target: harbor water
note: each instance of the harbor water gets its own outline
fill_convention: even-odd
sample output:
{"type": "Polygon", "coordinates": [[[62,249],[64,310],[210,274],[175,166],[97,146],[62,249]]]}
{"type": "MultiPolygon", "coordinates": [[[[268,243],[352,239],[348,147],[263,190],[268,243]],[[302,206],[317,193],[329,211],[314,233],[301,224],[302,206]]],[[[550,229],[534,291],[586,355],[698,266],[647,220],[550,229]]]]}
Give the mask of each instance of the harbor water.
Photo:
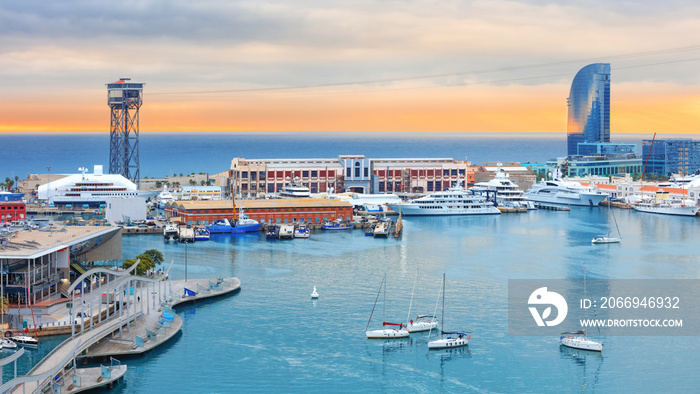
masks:
{"type": "Polygon", "coordinates": [[[582,278],[584,265],[589,279],[699,278],[700,227],[696,218],[668,217],[621,210],[615,211],[623,238],[622,244],[591,245],[592,236],[607,232],[612,220],[606,209],[573,207],[570,211],[539,211],[491,216],[406,218],[402,239],[365,237],[362,231],[315,233],[307,240],[269,241],[261,234],[213,237],[210,241],[188,245],[164,242],[159,236],[130,236],[123,239],[124,257],[132,257],[152,247],[163,251],[167,259],[174,259],[173,278],[195,277],[236,276],[242,280],[242,290],[231,297],[180,308],[183,320],[182,336],[142,358],[127,360],[129,370],[116,392],[145,393],[159,391],[242,392],[472,392],[694,392],[700,381],[696,373],[700,343],[697,337],[604,337],[605,350],[602,354],[559,347],[557,337],[512,337],[507,332],[507,279],[582,278]],[[383,276],[387,276],[386,303],[380,295],[370,328],[378,328],[382,320],[406,322],[414,279],[418,276],[411,314],[434,313],[443,272],[447,279],[445,315],[446,329],[472,331],[469,347],[435,352],[427,349],[428,333],[412,334],[409,340],[366,340],[364,333],[383,276]],[[316,302],[309,298],[314,285],[321,296],[316,302]]]}
{"type": "MultiPolygon", "coordinates": [[[[123,258],[132,258],[150,248],[162,251],[167,262],[174,260],[173,279],[237,276],[242,282],[242,291],[230,296],[177,309],[183,319],[182,334],[142,357],[120,360],[128,365],[128,372],[113,392],[136,393],[167,392],[530,392],[696,392],[700,382],[696,369],[700,358],[699,337],[603,337],[604,351],[599,353],[560,348],[557,337],[519,337],[507,335],[507,279],[582,279],[584,267],[590,279],[700,279],[700,224],[697,218],[662,216],[615,209],[622,239],[621,244],[591,245],[591,237],[607,233],[614,225],[608,209],[572,207],[570,211],[532,211],[527,213],[461,217],[404,217],[404,233],[400,239],[365,237],[363,231],[313,233],[309,239],[267,241],[262,233],[211,237],[210,241],[187,245],[164,241],[161,235],[123,236],[123,258]],[[414,280],[418,276],[411,315],[435,313],[442,274],[446,273],[445,329],[472,331],[469,347],[444,351],[427,351],[428,333],[412,334],[409,340],[366,340],[365,331],[382,278],[387,277],[386,303],[381,295],[369,328],[378,328],[382,321],[406,322],[414,280]],[[321,297],[314,302],[309,297],[315,285],[321,297]]],[[[451,157],[459,160],[540,162],[565,154],[565,135],[450,133],[389,133],[373,135],[351,133],[319,134],[177,134],[141,133],[141,176],[158,177],[180,173],[226,171],[232,157],[259,158],[335,157],[341,154],[363,154],[369,157],[451,157]]],[[[4,151],[0,171],[5,176],[33,173],[75,173],[78,166],[108,165],[108,133],[42,135],[42,146],[53,146],[54,152],[37,158],[35,138],[14,134],[0,134],[0,146],[13,146],[12,151],[4,151]]],[[[62,338],[50,338],[19,362],[18,373],[23,374],[62,338]]],[[[615,142],[639,142],[647,136],[616,136],[615,142]]],[[[13,375],[10,365],[3,370],[5,382],[13,375]]]]}

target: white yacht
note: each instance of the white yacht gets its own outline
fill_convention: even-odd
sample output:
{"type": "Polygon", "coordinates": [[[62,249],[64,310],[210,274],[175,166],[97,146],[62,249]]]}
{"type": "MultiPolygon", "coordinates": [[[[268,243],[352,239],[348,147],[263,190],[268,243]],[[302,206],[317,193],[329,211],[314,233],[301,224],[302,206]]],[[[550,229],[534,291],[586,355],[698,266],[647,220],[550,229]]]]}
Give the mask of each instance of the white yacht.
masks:
{"type": "Polygon", "coordinates": [[[602,343],[592,340],[587,338],[585,330],[581,330],[574,332],[565,332],[561,334],[560,339],[560,344],[567,347],[585,350],[596,351],[602,351],[602,343]]]}
{"type": "Polygon", "coordinates": [[[681,200],[669,198],[669,193],[660,188],[654,197],[646,198],[642,198],[636,201],[632,201],[628,200],[629,205],[636,211],[669,215],[690,216],[695,216],[697,213],[700,207],[691,200],[681,200]]]}
{"type": "Polygon", "coordinates": [[[489,191],[495,192],[497,204],[507,207],[535,209],[534,203],[524,198],[523,193],[516,184],[509,179],[509,175],[502,168],[500,163],[498,163],[498,168],[496,172],[495,177],[488,181],[476,183],[471,190],[485,194],[489,191]]]}
{"type": "Polygon", "coordinates": [[[449,215],[499,214],[501,213],[496,207],[483,196],[478,194],[473,194],[462,188],[461,183],[445,191],[435,192],[428,195],[411,201],[406,203],[397,204],[393,203],[387,204],[391,209],[405,216],[449,215]]]}
{"type": "Polygon", "coordinates": [[[298,183],[299,178],[298,177],[291,180],[288,178],[286,179],[290,182],[279,192],[279,196],[283,198],[306,198],[310,197],[310,192],[309,188],[298,183]]]}
{"type": "Polygon", "coordinates": [[[537,183],[524,193],[524,197],[529,200],[534,202],[569,205],[580,206],[598,206],[608,195],[594,186],[583,186],[581,183],[573,181],[566,181],[559,178],[555,178],[552,180],[544,180],[537,183]]]}
{"type": "Polygon", "coordinates": [[[164,187],[163,191],[158,194],[156,198],[157,206],[157,208],[163,209],[170,202],[174,201],[175,199],[173,195],[173,194],[168,191],[167,187],[164,187]]]}
{"type": "Polygon", "coordinates": [[[72,174],[39,186],[38,191],[38,199],[46,200],[57,205],[71,205],[80,206],[87,205],[97,207],[106,203],[107,198],[128,198],[139,197],[148,198],[156,196],[156,192],[145,192],[139,191],[136,184],[119,174],[104,174],[102,165],[95,165],[93,174],[87,174],[87,168],[83,167],[79,168],[80,174],[72,174]]]}
{"type": "Polygon", "coordinates": [[[410,333],[417,332],[428,331],[437,328],[439,324],[437,317],[430,315],[418,315],[415,321],[411,320],[407,328],[410,333]]]}

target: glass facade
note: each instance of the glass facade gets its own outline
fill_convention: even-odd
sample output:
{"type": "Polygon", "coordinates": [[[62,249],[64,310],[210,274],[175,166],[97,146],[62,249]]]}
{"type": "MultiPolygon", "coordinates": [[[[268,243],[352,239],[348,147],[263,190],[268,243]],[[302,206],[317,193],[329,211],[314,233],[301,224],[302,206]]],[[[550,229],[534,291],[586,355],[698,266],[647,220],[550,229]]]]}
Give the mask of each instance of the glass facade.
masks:
{"type": "Polygon", "coordinates": [[[650,174],[670,176],[674,173],[681,174],[692,174],[700,169],[700,141],[683,138],[676,139],[655,140],[651,149],[651,140],[642,140],[643,160],[646,164],[646,174],[650,174]]]}
{"type": "Polygon", "coordinates": [[[632,154],[636,154],[636,144],[627,144],[605,143],[578,143],[578,155],[586,156],[595,155],[613,155],[632,154]]]}
{"type": "Polygon", "coordinates": [[[567,100],[568,111],[567,134],[567,155],[579,155],[578,148],[578,143],[591,143],[610,142],[610,63],[595,63],[584,67],[576,75],[572,83],[570,94],[567,100]]]}

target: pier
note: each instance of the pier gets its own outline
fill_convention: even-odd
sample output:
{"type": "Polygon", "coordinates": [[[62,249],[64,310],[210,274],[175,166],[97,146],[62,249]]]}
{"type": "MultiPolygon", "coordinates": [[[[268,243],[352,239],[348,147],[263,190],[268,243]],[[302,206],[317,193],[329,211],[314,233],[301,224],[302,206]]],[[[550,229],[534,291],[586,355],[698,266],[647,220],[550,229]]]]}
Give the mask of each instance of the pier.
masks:
{"type": "MultiPolygon", "coordinates": [[[[103,286],[92,288],[85,298],[85,307],[79,302],[81,316],[85,310],[91,318],[78,324],[71,324],[73,335],[57,346],[24,376],[15,378],[0,387],[0,392],[27,392],[46,391],[60,388],[61,392],[77,392],[111,384],[126,373],[126,367],[111,356],[137,355],[142,354],[170,340],[181,329],[182,321],[172,308],[184,304],[232,293],[239,289],[241,284],[237,278],[198,279],[173,281],[168,279],[168,273],[173,263],[157,276],[145,277],[130,275],[139,263],[124,271],[113,271],[95,267],[78,278],[68,291],[75,298],[75,287],[88,277],[106,272],[117,278],[103,286]],[[101,304],[105,298],[113,298],[114,312],[102,319],[103,314],[101,308],[96,308],[97,322],[92,311],[92,303],[101,304]],[[97,368],[77,368],[77,359],[99,358],[109,361],[109,365],[102,365],[97,368]]],[[[0,365],[13,362],[12,356],[0,361],[0,365]]]]}

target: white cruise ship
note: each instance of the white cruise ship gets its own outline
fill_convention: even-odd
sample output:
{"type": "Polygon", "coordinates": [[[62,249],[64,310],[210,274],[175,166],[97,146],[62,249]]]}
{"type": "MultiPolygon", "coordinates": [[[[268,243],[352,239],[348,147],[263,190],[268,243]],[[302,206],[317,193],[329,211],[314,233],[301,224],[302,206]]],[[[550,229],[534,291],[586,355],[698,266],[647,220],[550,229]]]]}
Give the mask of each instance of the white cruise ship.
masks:
{"type": "Polygon", "coordinates": [[[300,178],[294,178],[279,192],[279,196],[283,198],[306,198],[310,197],[310,191],[308,187],[302,185],[297,183],[300,178]]]}
{"type": "Polygon", "coordinates": [[[106,203],[107,198],[127,198],[140,197],[147,198],[154,197],[157,192],[140,192],[135,184],[120,174],[104,174],[102,165],[95,165],[93,174],[88,174],[86,168],[80,167],[81,174],[72,174],[38,187],[38,198],[57,205],[68,206],[68,205],[97,207],[106,203]]]}
{"type": "Polygon", "coordinates": [[[507,207],[535,209],[534,204],[523,197],[523,191],[519,189],[517,185],[509,179],[509,175],[501,167],[500,162],[494,178],[486,182],[478,182],[471,190],[485,195],[489,192],[495,192],[497,205],[501,205],[507,207]]]}
{"type": "Polygon", "coordinates": [[[435,192],[407,203],[395,204],[387,204],[391,209],[405,216],[451,215],[499,214],[501,212],[490,202],[486,201],[485,197],[481,195],[471,193],[463,189],[461,185],[457,185],[445,191],[435,192]]]}
{"type": "Polygon", "coordinates": [[[569,205],[580,206],[598,206],[608,195],[594,186],[583,186],[581,183],[573,181],[566,181],[556,178],[553,180],[541,181],[532,186],[528,191],[524,193],[524,197],[529,200],[534,202],[569,205]]]}
{"type": "Polygon", "coordinates": [[[157,206],[157,208],[163,209],[170,202],[175,201],[173,194],[168,191],[167,187],[164,187],[163,191],[158,194],[156,198],[157,206]]]}

